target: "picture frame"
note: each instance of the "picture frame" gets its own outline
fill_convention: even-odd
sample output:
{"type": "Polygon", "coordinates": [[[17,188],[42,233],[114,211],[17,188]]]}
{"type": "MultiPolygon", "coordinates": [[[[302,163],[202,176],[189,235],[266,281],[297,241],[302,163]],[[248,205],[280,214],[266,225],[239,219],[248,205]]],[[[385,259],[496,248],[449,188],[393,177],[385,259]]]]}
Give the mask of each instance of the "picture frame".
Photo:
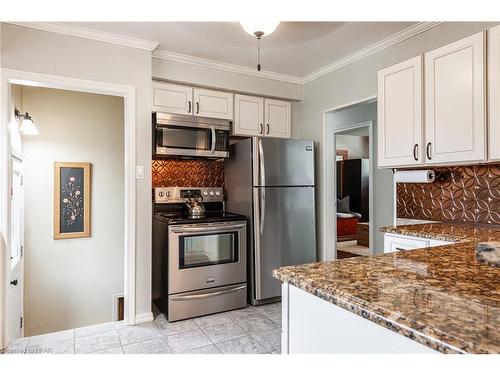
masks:
{"type": "Polygon", "coordinates": [[[92,165],[88,162],[54,162],[54,240],[74,238],[82,238],[91,236],[91,169],[92,165]]]}

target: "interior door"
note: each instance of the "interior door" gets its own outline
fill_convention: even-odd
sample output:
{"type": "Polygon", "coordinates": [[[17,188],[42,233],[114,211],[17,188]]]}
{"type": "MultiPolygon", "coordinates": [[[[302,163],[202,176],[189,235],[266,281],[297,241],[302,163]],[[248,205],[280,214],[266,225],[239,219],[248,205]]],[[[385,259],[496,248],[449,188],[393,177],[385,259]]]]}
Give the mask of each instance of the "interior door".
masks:
{"type": "Polygon", "coordinates": [[[485,81],[484,50],[484,31],[437,49],[425,54],[425,131],[427,164],[468,162],[485,160],[486,151],[485,81]]]}
{"type": "Polygon", "coordinates": [[[254,222],[255,240],[255,281],[256,299],[260,300],[281,296],[281,283],[272,276],[272,270],[284,266],[315,262],[317,258],[316,252],[315,229],[314,187],[261,187],[254,188],[255,218],[254,222]]]}
{"type": "Polygon", "coordinates": [[[10,273],[7,286],[7,320],[6,333],[7,342],[17,338],[23,337],[23,331],[21,323],[21,319],[23,315],[23,260],[24,233],[24,211],[22,162],[15,158],[12,158],[11,208],[10,229],[10,273]]]}

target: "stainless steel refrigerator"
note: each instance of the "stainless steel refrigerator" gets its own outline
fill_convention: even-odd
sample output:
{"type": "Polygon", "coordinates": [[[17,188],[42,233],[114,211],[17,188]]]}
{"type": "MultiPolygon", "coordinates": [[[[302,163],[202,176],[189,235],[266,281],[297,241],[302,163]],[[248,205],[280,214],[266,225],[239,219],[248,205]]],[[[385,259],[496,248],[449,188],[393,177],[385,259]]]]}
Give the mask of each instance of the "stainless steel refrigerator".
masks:
{"type": "Polygon", "coordinates": [[[226,210],[246,215],[248,219],[249,279],[249,301],[253,304],[272,302],[281,298],[281,283],[272,277],[273,269],[283,266],[309,263],[317,260],[315,218],[315,183],[314,142],[307,140],[289,140],[265,138],[251,138],[232,144],[230,148],[230,158],[225,160],[226,210]]]}

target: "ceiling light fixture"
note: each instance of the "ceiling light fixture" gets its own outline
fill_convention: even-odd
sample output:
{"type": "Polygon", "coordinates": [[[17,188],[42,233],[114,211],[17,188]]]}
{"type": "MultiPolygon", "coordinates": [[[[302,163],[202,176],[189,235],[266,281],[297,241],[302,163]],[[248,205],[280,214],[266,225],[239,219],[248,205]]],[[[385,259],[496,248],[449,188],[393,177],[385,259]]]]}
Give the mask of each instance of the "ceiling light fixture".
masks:
{"type": "Polygon", "coordinates": [[[260,57],[260,39],[264,36],[270,35],[278,26],[280,22],[278,21],[259,21],[255,22],[249,21],[241,21],[240,23],[242,27],[247,33],[251,35],[255,35],[258,41],[258,59],[257,70],[259,71],[261,70],[260,57]]]}
{"type": "Polygon", "coordinates": [[[38,130],[31,117],[27,112],[23,114],[19,111],[20,110],[15,109],[15,116],[17,120],[22,120],[21,125],[19,131],[24,134],[27,135],[35,135],[39,134],[38,130]]]}

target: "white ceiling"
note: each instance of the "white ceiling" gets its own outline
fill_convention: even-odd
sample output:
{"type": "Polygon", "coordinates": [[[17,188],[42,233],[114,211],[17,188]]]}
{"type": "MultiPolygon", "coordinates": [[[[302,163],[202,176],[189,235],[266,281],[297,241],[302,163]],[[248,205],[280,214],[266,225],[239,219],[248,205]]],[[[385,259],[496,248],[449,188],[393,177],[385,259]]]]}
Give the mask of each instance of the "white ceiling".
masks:
{"type": "MultiPolygon", "coordinates": [[[[415,22],[282,22],[272,34],[263,38],[261,44],[261,62],[263,70],[299,77],[304,77],[333,62],[341,59],[416,24],[415,22]]],[[[64,24],[160,43],[157,49],[253,68],[256,66],[257,54],[257,41],[254,37],[244,32],[239,23],[235,22],[76,22],[64,24]]]]}

